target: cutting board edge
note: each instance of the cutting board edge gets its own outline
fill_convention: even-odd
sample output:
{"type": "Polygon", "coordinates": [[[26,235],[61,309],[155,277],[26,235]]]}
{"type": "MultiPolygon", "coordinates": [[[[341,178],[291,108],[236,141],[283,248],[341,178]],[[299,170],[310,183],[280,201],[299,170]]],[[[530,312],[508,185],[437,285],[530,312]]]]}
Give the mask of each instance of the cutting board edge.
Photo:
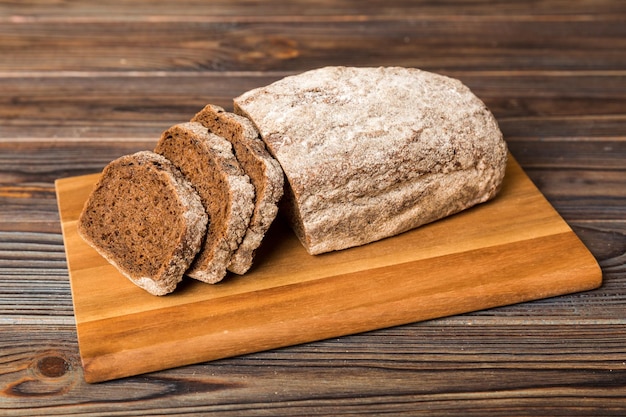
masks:
{"type": "MultiPolygon", "coordinates": [[[[298,341],[292,340],[283,344],[273,344],[262,348],[246,349],[240,351],[217,355],[207,355],[200,359],[193,358],[164,367],[163,363],[139,362],[146,365],[133,369],[126,369],[120,372],[123,367],[116,367],[115,363],[122,361],[124,362],[140,356],[145,356],[145,351],[141,349],[125,351],[125,355],[131,353],[130,358],[120,358],[118,353],[95,357],[86,357],[81,355],[85,382],[92,384],[98,383],[155,372],[201,363],[230,358],[242,355],[257,353],[274,349],[279,349],[319,341],[358,334],[387,328],[415,323],[467,313],[472,311],[459,311],[444,315],[435,315],[418,320],[410,320],[398,322],[390,325],[382,325],[378,327],[371,327],[361,330],[357,330],[347,333],[331,333],[323,337],[304,338],[298,341]]],[[[599,282],[595,281],[590,284],[569,290],[547,295],[543,295],[532,298],[527,298],[514,302],[495,303],[491,305],[484,304],[481,310],[506,306],[587,291],[598,288],[599,282]]],[[[179,348],[177,341],[166,344],[174,348],[179,348]]]]}

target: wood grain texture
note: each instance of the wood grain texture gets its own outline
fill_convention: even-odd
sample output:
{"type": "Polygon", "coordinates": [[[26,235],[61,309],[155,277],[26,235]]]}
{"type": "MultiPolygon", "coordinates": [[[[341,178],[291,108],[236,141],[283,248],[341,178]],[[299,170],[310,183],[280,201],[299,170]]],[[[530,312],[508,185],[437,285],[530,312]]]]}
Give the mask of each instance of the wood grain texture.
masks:
{"type": "MultiPolygon", "coordinates": [[[[250,89],[268,84],[298,71],[256,72],[239,72],[189,71],[165,73],[147,71],[129,72],[103,72],[65,73],[47,72],[23,73],[17,77],[10,73],[0,73],[0,87],[4,93],[0,98],[0,115],[5,121],[0,127],[0,144],[8,138],[32,139],[36,138],[78,140],[86,142],[93,138],[109,140],[120,134],[126,139],[158,140],[161,132],[173,124],[185,120],[208,102],[232,109],[232,98],[250,89]],[[32,120],[31,114],[38,114],[37,120],[32,120]]],[[[605,137],[623,150],[623,141],[617,140],[624,122],[623,106],[626,101],[626,71],[503,71],[439,70],[443,74],[462,80],[486,103],[496,116],[508,141],[515,140],[534,141],[546,139],[560,146],[556,139],[571,142],[579,138],[586,143],[605,137]]]]}
{"type": "Polygon", "coordinates": [[[150,0],[93,2],[88,0],[28,0],[0,2],[0,347],[0,414],[9,416],[96,415],[379,415],[620,416],[626,414],[626,223],[624,121],[626,108],[624,51],[625,3],[619,0],[535,0],[519,2],[504,0],[426,0],[250,1],[150,0]],[[93,385],[83,382],[70,289],[53,179],[97,172],[114,157],[151,146],[164,128],[187,119],[209,101],[229,108],[231,97],[286,75],[326,64],[338,65],[357,62],[366,65],[414,65],[463,79],[495,113],[511,151],[530,177],[598,260],[604,276],[601,289],[224,359],[93,385]],[[170,29],[169,39],[155,29],[170,29]],[[149,45],[149,37],[166,43],[149,45]]]}
{"type": "Polygon", "coordinates": [[[154,297],[135,287],[79,237],[76,230],[77,218],[99,175],[66,178],[56,182],[57,196],[69,269],[80,349],[86,382],[97,382],[184,365],[441,317],[597,288],[601,284],[602,274],[594,258],[511,158],[508,165],[503,188],[495,200],[449,218],[398,236],[360,247],[318,256],[310,256],[279,220],[269,234],[254,269],[243,276],[231,276],[219,285],[208,285],[193,281],[166,297],[154,297]]]}
{"type": "Polygon", "coordinates": [[[384,0],[368,0],[365,4],[358,0],[300,0],[296,2],[269,1],[263,2],[242,1],[234,3],[228,0],[215,0],[208,3],[202,0],[186,0],[175,7],[167,0],[136,0],[131,3],[123,0],[110,0],[105,4],[97,3],[87,0],[59,0],[53,1],[23,0],[1,3],[0,8],[1,15],[7,20],[31,19],[36,20],[52,19],[66,21],[74,19],[93,19],[118,21],[126,19],[150,20],[156,17],[189,20],[197,16],[199,12],[224,19],[230,17],[238,19],[280,16],[296,17],[301,16],[314,16],[331,18],[339,16],[388,16],[400,18],[417,14],[439,16],[451,15],[490,16],[509,15],[511,20],[519,16],[556,16],[564,18],[568,15],[581,15],[590,17],[617,14],[624,11],[624,5],[619,2],[600,0],[580,0],[573,2],[561,0],[548,0],[524,2],[511,2],[506,0],[472,1],[454,0],[426,1],[398,0],[391,2],[384,0]]]}
{"type": "Polygon", "coordinates": [[[291,15],[281,19],[261,17],[257,20],[231,22],[210,15],[183,25],[177,20],[130,21],[123,23],[96,20],[78,21],[68,27],[65,22],[24,20],[0,25],[0,36],[7,40],[0,48],[0,53],[14,55],[16,60],[2,60],[0,71],[36,71],[123,70],[127,69],[171,71],[175,70],[252,71],[301,70],[341,62],[345,65],[362,66],[374,63],[386,66],[410,66],[427,69],[448,70],[461,69],[501,70],[512,67],[522,70],[606,70],[626,66],[626,56],[612,52],[626,47],[626,26],[621,15],[606,15],[598,19],[574,16],[569,18],[555,17],[513,19],[507,16],[485,18],[455,14],[450,16],[407,16],[397,19],[372,16],[355,16],[328,23],[328,18],[294,19],[291,15]],[[485,32],[492,33],[491,37],[483,36],[485,32]]]}

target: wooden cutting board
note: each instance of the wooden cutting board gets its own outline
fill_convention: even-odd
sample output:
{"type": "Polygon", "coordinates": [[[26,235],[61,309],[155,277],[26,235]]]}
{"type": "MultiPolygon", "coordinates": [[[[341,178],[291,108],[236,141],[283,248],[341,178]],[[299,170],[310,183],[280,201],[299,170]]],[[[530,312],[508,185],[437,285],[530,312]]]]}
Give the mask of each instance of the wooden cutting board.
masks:
{"type": "Polygon", "coordinates": [[[601,271],[595,259],[525,174],[514,159],[510,157],[503,189],[496,199],[445,219],[397,236],[357,248],[316,256],[308,255],[280,218],[276,220],[257,256],[255,266],[245,276],[228,276],[222,283],[211,285],[188,279],[171,295],[155,297],[134,286],[77,235],[77,218],[99,174],[56,180],[56,189],[70,277],[80,352],[86,381],[92,383],[195,363],[408,323],[591,289],[601,286],[601,271]]]}

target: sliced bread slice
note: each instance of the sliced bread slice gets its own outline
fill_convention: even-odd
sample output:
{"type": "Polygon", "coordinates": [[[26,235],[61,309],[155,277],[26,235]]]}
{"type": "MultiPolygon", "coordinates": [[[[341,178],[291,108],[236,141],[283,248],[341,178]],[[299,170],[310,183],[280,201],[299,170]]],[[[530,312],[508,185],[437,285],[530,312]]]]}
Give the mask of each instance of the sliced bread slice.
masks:
{"type": "Polygon", "coordinates": [[[213,105],[208,105],[196,115],[191,121],[200,123],[211,132],[227,139],[232,143],[235,155],[244,171],[249,177],[255,188],[255,207],[247,231],[241,244],[235,252],[228,267],[230,271],[239,274],[243,274],[249,270],[253,263],[255,253],[278,212],[278,202],[282,196],[284,182],[282,169],[276,160],[269,154],[254,125],[246,118],[226,111],[221,107],[213,105]]]}
{"type": "Polygon", "coordinates": [[[195,187],[210,219],[210,226],[200,251],[186,274],[203,282],[214,283],[221,281],[225,277],[232,254],[239,246],[247,230],[254,207],[254,188],[249,178],[241,168],[233,152],[231,143],[225,139],[209,132],[201,123],[189,122],[173,126],[162,134],[154,151],[164,156],[174,163],[195,187]]]}
{"type": "Polygon", "coordinates": [[[107,165],[85,204],[78,221],[78,232],[80,236],[131,281],[153,295],[164,295],[174,290],[200,248],[207,226],[207,216],[197,193],[174,165],[163,156],[147,151],[118,158],[107,165]]]}

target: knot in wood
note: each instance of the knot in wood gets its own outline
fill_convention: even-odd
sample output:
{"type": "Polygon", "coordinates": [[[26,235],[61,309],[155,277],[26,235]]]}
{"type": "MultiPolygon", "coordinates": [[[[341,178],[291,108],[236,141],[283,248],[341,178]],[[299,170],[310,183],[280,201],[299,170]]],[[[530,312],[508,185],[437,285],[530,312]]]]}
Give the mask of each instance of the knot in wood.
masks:
{"type": "Polygon", "coordinates": [[[69,370],[70,366],[68,362],[64,358],[57,356],[47,356],[40,359],[37,363],[37,369],[41,375],[50,378],[58,378],[62,376],[69,370]]]}

